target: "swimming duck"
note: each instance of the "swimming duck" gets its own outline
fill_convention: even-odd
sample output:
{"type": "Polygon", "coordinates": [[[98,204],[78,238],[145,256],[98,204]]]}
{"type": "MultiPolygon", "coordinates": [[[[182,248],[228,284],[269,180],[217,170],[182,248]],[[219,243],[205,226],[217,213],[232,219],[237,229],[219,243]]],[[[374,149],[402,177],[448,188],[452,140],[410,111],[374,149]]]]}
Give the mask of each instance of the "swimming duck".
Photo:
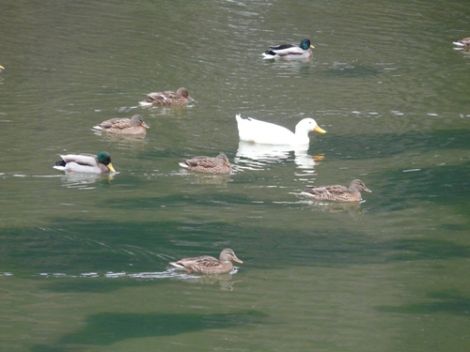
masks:
{"type": "Polygon", "coordinates": [[[95,156],[88,154],[74,154],[60,155],[61,160],[57,161],[53,167],[58,170],[68,172],[91,173],[98,174],[113,173],[117,173],[113,166],[111,162],[111,157],[109,153],[101,151],[95,156]]]}
{"type": "Polygon", "coordinates": [[[92,128],[98,131],[103,131],[114,134],[131,135],[145,135],[146,131],[149,127],[143,120],[140,115],[134,115],[130,118],[114,118],[106,120],[97,125],[92,128]]]}
{"type": "Polygon", "coordinates": [[[179,260],[175,262],[168,263],[175,268],[186,271],[188,273],[214,274],[218,274],[229,273],[233,268],[233,263],[244,263],[235,254],[233,250],[229,248],[224,248],[221,252],[218,260],[214,257],[210,256],[201,256],[197,257],[185,258],[179,260]]]}
{"type": "Polygon", "coordinates": [[[455,41],[452,43],[457,47],[454,49],[461,50],[470,50],[470,37],[465,37],[467,38],[462,38],[461,40],[455,41]]]}
{"type": "Polygon", "coordinates": [[[349,187],[344,186],[340,185],[334,185],[319,187],[309,187],[304,190],[301,195],[320,201],[329,201],[352,202],[358,202],[362,201],[361,191],[372,192],[361,180],[355,179],[350,183],[349,187]]]}
{"type": "Polygon", "coordinates": [[[170,91],[154,92],[147,94],[146,99],[143,101],[139,102],[139,105],[143,107],[156,106],[164,107],[177,106],[183,106],[194,100],[189,96],[189,93],[187,89],[183,87],[180,88],[178,88],[176,92],[170,91]]]}
{"type": "Polygon", "coordinates": [[[215,157],[199,156],[191,158],[179,163],[180,166],[189,170],[203,173],[218,174],[229,174],[232,170],[230,162],[227,157],[224,153],[221,153],[215,157]]]}
{"type": "Polygon", "coordinates": [[[240,114],[236,114],[236,118],[240,140],[243,141],[262,144],[299,146],[308,147],[309,143],[309,132],[314,131],[321,134],[325,134],[327,132],[318,126],[317,122],[312,118],[305,118],[298,122],[295,128],[295,133],[284,127],[271,123],[255,119],[250,117],[242,118],[240,114]]]}
{"type": "Polygon", "coordinates": [[[263,59],[269,60],[270,59],[283,59],[287,60],[296,59],[309,59],[312,55],[312,50],[314,47],[311,43],[309,39],[303,39],[299,45],[293,44],[283,44],[271,47],[263,53],[263,59]]]}

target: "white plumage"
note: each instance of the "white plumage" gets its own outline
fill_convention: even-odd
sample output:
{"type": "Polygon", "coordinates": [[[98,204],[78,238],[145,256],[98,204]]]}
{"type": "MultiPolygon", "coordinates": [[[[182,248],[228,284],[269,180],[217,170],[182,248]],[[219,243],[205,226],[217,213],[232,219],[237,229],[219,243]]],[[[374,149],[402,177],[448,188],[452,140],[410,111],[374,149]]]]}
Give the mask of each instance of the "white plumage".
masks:
{"type": "Polygon", "coordinates": [[[309,131],[315,131],[322,134],[326,133],[326,131],[319,127],[315,120],[312,118],[304,118],[295,126],[295,133],[284,127],[268,122],[258,120],[250,117],[242,118],[240,114],[236,114],[236,118],[240,140],[243,141],[262,144],[300,146],[308,147],[309,143],[309,131]]]}

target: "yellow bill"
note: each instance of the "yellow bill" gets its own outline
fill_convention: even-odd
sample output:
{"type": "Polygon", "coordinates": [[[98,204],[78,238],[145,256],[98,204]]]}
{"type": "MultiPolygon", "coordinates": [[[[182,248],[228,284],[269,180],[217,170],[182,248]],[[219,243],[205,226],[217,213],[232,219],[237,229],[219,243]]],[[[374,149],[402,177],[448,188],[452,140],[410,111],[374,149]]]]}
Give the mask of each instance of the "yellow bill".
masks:
{"type": "Polygon", "coordinates": [[[109,163],[107,166],[111,173],[116,173],[116,171],[113,166],[112,163],[109,163]]]}
{"type": "Polygon", "coordinates": [[[312,130],[320,134],[324,134],[327,133],[326,130],[325,130],[318,126],[317,126],[312,130]]]}

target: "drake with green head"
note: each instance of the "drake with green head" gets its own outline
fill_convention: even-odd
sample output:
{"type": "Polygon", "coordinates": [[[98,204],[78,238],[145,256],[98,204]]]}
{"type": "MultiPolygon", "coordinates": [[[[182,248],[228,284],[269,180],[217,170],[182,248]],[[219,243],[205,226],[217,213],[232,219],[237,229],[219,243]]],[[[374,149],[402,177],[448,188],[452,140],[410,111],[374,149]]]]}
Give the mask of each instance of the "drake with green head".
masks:
{"type": "Polygon", "coordinates": [[[74,154],[60,155],[60,160],[56,162],[53,168],[62,171],[66,172],[89,173],[100,174],[113,173],[117,173],[113,166],[111,162],[111,157],[109,153],[102,151],[93,156],[89,154],[74,154]]]}
{"type": "Polygon", "coordinates": [[[311,58],[312,54],[312,50],[314,47],[311,43],[309,39],[303,39],[298,45],[294,44],[284,44],[272,46],[267,50],[263,53],[263,59],[268,60],[279,59],[290,60],[303,59],[307,59],[311,58]]]}

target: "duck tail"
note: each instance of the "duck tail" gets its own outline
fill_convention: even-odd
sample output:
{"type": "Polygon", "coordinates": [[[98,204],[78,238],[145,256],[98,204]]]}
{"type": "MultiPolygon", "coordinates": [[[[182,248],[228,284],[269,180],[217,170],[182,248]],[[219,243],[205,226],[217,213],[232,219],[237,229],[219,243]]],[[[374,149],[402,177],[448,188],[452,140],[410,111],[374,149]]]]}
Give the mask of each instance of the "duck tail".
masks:
{"type": "Polygon", "coordinates": [[[460,47],[466,46],[464,44],[459,41],[454,41],[453,44],[460,47]]]}
{"type": "Polygon", "coordinates": [[[189,168],[188,164],[184,162],[179,162],[179,164],[178,162],[179,166],[186,169],[189,168]]]}
{"type": "Polygon", "coordinates": [[[56,161],[53,166],[53,168],[61,171],[65,171],[66,162],[62,159],[61,159],[57,161],[56,161]]]}
{"type": "Polygon", "coordinates": [[[264,51],[262,55],[264,60],[268,60],[273,59],[276,57],[276,53],[275,52],[271,50],[264,51]]]}
{"type": "Polygon", "coordinates": [[[140,101],[139,104],[140,107],[151,107],[153,104],[150,102],[144,101],[140,101]]]}
{"type": "Polygon", "coordinates": [[[62,159],[59,160],[54,163],[54,168],[55,166],[60,167],[64,167],[66,166],[66,162],[62,159]]]}
{"type": "Polygon", "coordinates": [[[243,121],[243,118],[242,118],[240,113],[237,113],[235,117],[236,117],[236,121],[239,122],[243,121]]]}
{"type": "Polygon", "coordinates": [[[177,269],[180,269],[185,270],[185,267],[180,264],[176,262],[170,262],[169,265],[177,269]]]}

